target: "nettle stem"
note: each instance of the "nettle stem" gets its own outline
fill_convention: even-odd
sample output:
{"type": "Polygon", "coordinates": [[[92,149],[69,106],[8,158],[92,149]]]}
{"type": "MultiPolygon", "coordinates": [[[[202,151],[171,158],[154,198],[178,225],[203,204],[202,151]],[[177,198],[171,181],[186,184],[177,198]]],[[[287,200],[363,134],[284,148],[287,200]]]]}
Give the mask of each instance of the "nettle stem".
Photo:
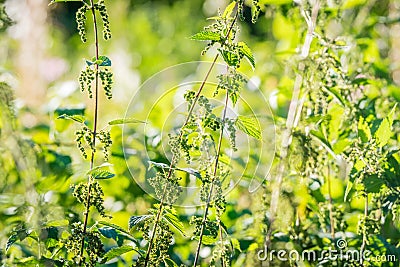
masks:
{"type": "MultiPolygon", "coordinates": [[[[189,122],[195,107],[199,99],[211,72],[214,67],[217,60],[220,54],[217,54],[214,59],[203,80],[197,92],[193,102],[190,108],[186,119],[184,123],[181,127],[179,131],[178,141],[180,142],[183,136],[183,129],[189,122]]],[[[162,199],[161,199],[159,207],[157,213],[148,247],[145,260],[144,267],[147,267],[149,262],[151,251],[154,241],[157,229],[163,214],[165,202],[165,197],[168,183],[166,184],[163,189],[162,199]]],[[[170,179],[173,173],[173,170],[176,159],[174,154],[173,154],[169,168],[168,174],[166,180],[170,179]]]]}
{"type": "MultiPolygon", "coordinates": [[[[226,116],[229,97],[229,93],[226,89],[226,94],[223,113],[222,119],[222,123],[218,142],[216,156],[213,173],[213,177],[211,181],[211,184],[209,192],[207,199],[204,213],[202,221],[200,233],[199,237],[199,241],[197,246],[195,258],[193,266],[195,267],[197,264],[201,247],[202,241],[204,234],[205,226],[211,202],[213,192],[214,188],[214,183],[217,178],[218,167],[220,154],[222,145],[223,134],[224,130],[224,123],[226,116]]],[[[220,237],[222,240],[222,231],[220,223],[219,226],[220,237]]],[[[222,266],[225,266],[223,258],[221,258],[222,266]]]]}
{"type": "Polygon", "coordinates": [[[297,126],[299,114],[301,113],[302,103],[303,102],[299,101],[302,83],[303,83],[303,73],[305,69],[305,64],[303,61],[308,57],[315,28],[320,7],[320,1],[318,0],[315,3],[312,9],[312,13],[310,18],[302,9],[302,13],[308,25],[307,33],[301,51],[301,57],[302,61],[298,64],[298,71],[295,80],[292,97],[290,104],[286,123],[286,127],[283,134],[279,158],[279,163],[272,192],[271,198],[269,222],[269,227],[266,238],[266,247],[270,249],[272,233],[274,229],[273,225],[276,217],[283,178],[285,170],[285,161],[288,155],[290,144],[291,146],[292,134],[293,129],[297,126]]]}
{"type": "MultiPolygon", "coordinates": [[[[99,78],[99,67],[98,63],[95,63],[95,81],[94,88],[95,86],[94,109],[94,122],[92,134],[92,146],[90,162],[90,170],[92,170],[94,166],[95,155],[96,151],[95,149],[96,143],[97,128],[98,118],[98,112],[99,78]]],[[[88,190],[86,202],[85,204],[86,208],[84,215],[83,237],[81,243],[81,247],[79,261],[79,266],[81,266],[83,262],[82,260],[83,258],[85,243],[85,237],[87,230],[90,209],[91,185],[94,179],[90,174],[88,177],[88,190]]],[[[93,0],[90,0],[91,10],[94,26],[95,53],[96,62],[98,62],[99,58],[99,47],[98,28],[96,19],[96,15],[95,8],[93,0]]]]}
{"type": "MultiPolygon", "coordinates": [[[[151,237],[149,243],[146,254],[144,265],[144,267],[147,267],[149,263],[151,251],[153,246],[157,230],[163,214],[165,203],[165,195],[168,183],[163,187],[163,193],[160,202],[156,217],[152,231],[151,237]]],[[[213,69],[220,54],[217,54],[214,58],[211,65],[208,70],[196,94],[185,121],[183,125],[181,126],[179,131],[178,142],[180,142],[183,136],[183,129],[189,122],[195,107],[199,99],[211,72],[213,69]]],[[[166,180],[170,179],[173,173],[173,170],[176,159],[173,154],[169,168],[168,174],[166,180]]],[[[226,39],[228,38],[232,30],[237,19],[238,14],[237,7],[237,3],[235,7],[236,9],[236,13],[232,23],[230,26],[226,35],[226,39]]]]}

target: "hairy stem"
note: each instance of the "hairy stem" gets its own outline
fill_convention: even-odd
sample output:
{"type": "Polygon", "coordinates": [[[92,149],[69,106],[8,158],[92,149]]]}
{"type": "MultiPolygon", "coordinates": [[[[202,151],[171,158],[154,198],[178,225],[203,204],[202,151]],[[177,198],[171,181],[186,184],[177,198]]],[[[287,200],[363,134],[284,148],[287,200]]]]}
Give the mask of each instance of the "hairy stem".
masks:
{"type": "MultiPolygon", "coordinates": [[[[224,128],[224,123],[222,124],[218,142],[216,156],[213,173],[213,177],[211,181],[211,184],[207,199],[202,221],[200,233],[199,237],[199,241],[197,246],[195,258],[193,266],[196,266],[199,258],[199,255],[203,237],[204,235],[205,225],[207,218],[213,192],[215,179],[217,179],[217,175],[219,160],[221,150],[224,128]]],[[[228,89],[226,93],[224,108],[223,112],[222,121],[223,123],[225,120],[226,116],[229,97],[228,89]]],[[[222,259],[222,261],[224,267],[224,262],[222,259]]]]}
{"type": "MultiPolygon", "coordinates": [[[[192,104],[188,112],[188,114],[184,123],[179,130],[179,135],[178,137],[179,143],[183,136],[183,129],[189,121],[200,96],[208,79],[211,72],[212,71],[219,56],[218,53],[214,58],[211,65],[206,74],[196,94],[192,104]]],[[[161,199],[159,207],[157,212],[156,219],[154,223],[151,236],[145,258],[144,267],[147,267],[149,262],[151,250],[154,243],[157,228],[162,217],[163,212],[165,203],[164,204],[165,197],[165,193],[167,188],[166,184],[163,189],[162,199],[161,199]]],[[[169,168],[168,174],[166,180],[170,179],[172,175],[175,162],[175,157],[173,154],[169,168]]],[[[225,37],[228,38],[237,18],[238,14],[237,11],[234,19],[225,37]]],[[[236,11],[237,9],[237,3],[236,5],[236,11]]]]}
{"type": "MultiPolygon", "coordinates": [[[[193,102],[190,108],[186,119],[184,123],[179,130],[179,135],[178,137],[179,143],[183,136],[183,129],[188,123],[194,110],[195,105],[196,105],[211,72],[214,67],[217,60],[220,54],[217,54],[214,59],[203,80],[197,92],[193,102]]],[[[163,189],[162,199],[161,199],[154,224],[151,237],[149,243],[147,251],[145,260],[144,267],[147,267],[149,261],[151,249],[152,249],[157,228],[163,213],[165,202],[164,204],[165,197],[165,193],[167,188],[166,184],[163,189]]],[[[176,159],[174,154],[171,160],[166,180],[170,179],[173,173],[173,166],[176,159]]]]}
{"type": "Polygon", "coordinates": [[[302,104],[299,101],[302,83],[303,83],[303,73],[305,69],[305,63],[302,61],[308,57],[313,37],[313,33],[315,29],[319,10],[320,8],[320,1],[316,1],[312,9],[311,17],[310,19],[302,9],[302,13],[305,18],[308,25],[307,33],[301,51],[301,59],[303,60],[298,63],[298,74],[296,75],[292,97],[290,104],[286,123],[286,127],[283,134],[279,158],[279,164],[277,168],[277,172],[272,190],[269,220],[270,224],[268,230],[266,238],[266,247],[270,249],[271,242],[271,238],[274,227],[273,224],[276,218],[282,182],[285,170],[285,160],[288,155],[289,148],[292,140],[292,131],[297,125],[298,121],[296,117],[301,111],[302,104]]]}
{"type": "MultiPolygon", "coordinates": [[[[94,113],[94,122],[92,136],[92,148],[90,162],[90,170],[92,170],[94,166],[95,155],[96,137],[97,133],[98,113],[99,76],[98,71],[99,73],[99,65],[95,63],[95,84],[94,113]]],[[[85,204],[86,208],[84,215],[83,237],[81,243],[81,247],[79,261],[78,267],[82,265],[83,261],[82,262],[84,252],[85,240],[84,236],[86,235],[89,216],[90,209],[91,187],[93,181],[93,177],[89,176],[88,179],[88,190],[86,202],[85,204]]],[[[95,49],[95,53],[96,61],[97,62],[99,58],[99,47],[98,30],[96,18],[96,14],[93,0],[90,0],[91,10],[94,26],[95,49]]]]}

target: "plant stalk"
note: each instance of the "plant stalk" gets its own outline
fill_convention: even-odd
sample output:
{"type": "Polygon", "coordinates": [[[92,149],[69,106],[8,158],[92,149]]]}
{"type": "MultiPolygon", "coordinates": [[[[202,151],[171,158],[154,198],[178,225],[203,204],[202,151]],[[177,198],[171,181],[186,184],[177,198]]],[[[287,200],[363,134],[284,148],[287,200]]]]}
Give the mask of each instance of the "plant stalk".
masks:
{"type": "MultiPolygon", "coordinates": [[[[94,166],[95,155],[96,139],[97,132],[98,114],[99,77],[99,66],[97,62],[95,65],[95,87],[94,110],[94,122],[92,136],[92,146],[90,162],[90,170],[92,170],[94,166]]],[[[85,241],[85,237],[87,230],[90,209],[91,185],[93,181],[93,177],[89,175],[88,180],[88,190],[86,202],[86,209],[84,215],[83,237],[81,243],[81,247],[79,261],[78,266],[81,266],[84,252],[85,241]]],[[[99,46],[98,29],[94,4],[94,0],[90,0],[91,10],[94,26],[95,50],[96,63],[99,59],[99,46]]]]}
{"type": "MultiPolygon", "coordinates": [[[[207,199],[207,200],[203,217],[202,222],[199,239],[198,246],[197,246],[195,258],[193,266],[195,267],[197,264],[199,257],[200,250],[204,234],[206,219],[207,221],[208,212],[210,207],[212,195],[214,187],[214,182],[217,177],[218,166],[219,162],[220,153],[222,145],[223,134],[224,130],[224,123],[222,123],[218,143],[215,162],[213,173],[213,178],[211,181],[211,185],[207,199]]],[[[224,122],[226,117],[228,102],[229,98],[228,89],[226,93],[224,108],[222,118],[222,122],[224,122]]],[[[225,265],[223,259],[221,259],[222,261],[223,266],[225,265]]]]}
{"type": "MultiPolygon", "coordinates": [[[[193,102],[189,110],[188,115],[184,123],[181,127],[179,133],[178,139],[179,141],[183,138],[183,133],[182,129],[187,125],[194,110],[195,105],[196,105],[211,72],[220,54],[217,54],[214,59],[203,80],[197,92],[193,102]]],[[[149,261],[151,249],[152,249],[157,228],[163,213],[164,207],[165,193],[167,188],[166,184],[163,189],[162,199],[161,199],[159,207],[154,224],[151,237],[149,243],[147,251],[145,260],[144,267],[147,267],[149,261]]],[[[166,180],[170,179],[172,175],[173,171],[174,163],[176,159],[173,154],[169,168],[166,180]]]]}
{"type": "MultiPolygon", "coordinates": [[[[218,53],[214,58],[211,65],[206,74],[196,94],[193,102],[188,112],[188,114],[184,123],[181,127],[179,133],[178,139],[179,141],[183,138],[183,133],[182,129],[186,126],[189,121],[200,96],[208,79],[211,72],[214,67],[219,56],[218,53]]],[[[164,204],[166,188],[167,185],[164,185],[163,193],[157,213],[152,232],[145,258],[144,267],[147,267],[149,262],[150,254],[152,247],[153,246],[157,228],[159,223],[161,219],[164,208],[164,204]]],[[[171,176],[173,172],[173,167],[175,160],[175,158],[173,154],[169,168],[168,174],[166,179],[168,180],[171,176]]],[[[228,38],[230,33],[231,32],[238,15],[238,13],[236,10],[236,15],[225,37],[228,38]]],[[[237,3],[236,8],[237,10],[237,3]]]]}
{"type": "Polygon", "coordinates": [[[308,57],[315,28],[320,7],[320,1],[317,0],[312,9],[311,19],[306,15],[304,10],[302,10],[303,15],[305,18],[308,25],[307,33],[301,51],[301,59],[303,60],[298,63],[298,74],[296,74],[292,97],[290,104],[286,123],[286,127],[283,134],[279,158],[279,164],[277,169],[277,173],[272,191],[270,207],[269,226],[265,242],[266,247],[270,249],[272,233],[274,229],[273,223],[274,224],[276,217],[283,178],[285,170],[285,159],[287,158],[292,139],[292,131],[297,125],[298,121],[296,118],[301,111],[302,106],[299,102],[301,88],[303,81],[303,73],[305,69],[305,63],[302,61],[308,57]]]}

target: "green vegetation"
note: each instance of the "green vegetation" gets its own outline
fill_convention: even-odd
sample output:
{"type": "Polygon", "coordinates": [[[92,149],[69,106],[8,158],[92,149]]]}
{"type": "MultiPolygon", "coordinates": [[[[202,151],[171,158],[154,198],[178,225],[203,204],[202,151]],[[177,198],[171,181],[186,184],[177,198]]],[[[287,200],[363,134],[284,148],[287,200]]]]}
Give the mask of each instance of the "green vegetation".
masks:
{"type": "Polygon", "coordinates": [[[399,121],[400,81],[399,59],[400,5],[396,0],[353,0],[311,1],[261,0],[247,1],[177,0],[161,1],[55,0],[31,5],[24,1],[0,1],[1,66],[0,76],[0,266],[223,266],[400,266],[400,125],[399,121]]]}

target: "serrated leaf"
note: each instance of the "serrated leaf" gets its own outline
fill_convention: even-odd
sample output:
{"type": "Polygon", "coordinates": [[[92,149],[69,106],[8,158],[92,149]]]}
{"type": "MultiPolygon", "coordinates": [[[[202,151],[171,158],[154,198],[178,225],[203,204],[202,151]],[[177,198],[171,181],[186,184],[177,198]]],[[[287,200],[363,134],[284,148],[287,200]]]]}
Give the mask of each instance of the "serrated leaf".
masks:
{"type": "Polygon", "coordinates": [[[94,170],[89,174],[95,179],[109,179],[114,177],[116,175],[109,171],[100,169],[96,169],[98,170],[94,170]]]}
{"type": "Polygon", "coordinates": [[[234,1],[228,5],[225,9],[222,16],[224,18],[228,18],[232,17],[232,15],[234,11],[236,4],[236,2],[234,1]]]}
{"type": "Polygon", "coordinates": [[[132,251],[136,251],[133,247],[128,245],[123,245],[125,246],[117,247],[113,248],[106,252],[103,257],[105,262],[109,261],[126,253],[132,251]]]}
{"type": "Polygon", "coordinates": [[[238,239],[234,238],[231,238],[230,242],[231,241],[232,248],[237,250],[241,252],[242,251],[240,247],[240,243],[238,239]]]}
{"type": "Polygon", "coordinates": [[[109,179],[114,177],[116,175],[109,171],[109,167],[113,165],[112,164],[106,163],[103,164],[95,167],[91,170],[87,172],[87,175],[89,175],[96,179],[109,179]]]}
{"type": "Polygon", "coordinates": [[[202,31],[198,33],[197,33],[190,37],[191,40],[206,41],[220,41],[221,39],[221,37],[219,33],[210,31],[202,31]]]}
{"type": "Polygon", "coordinates": [[[374,135],[378,142],[379,147],[382,147],[386,145],[390,139],[393,134],[392,129],[393,119],[393,115],[395,111],[397,105],[395,105],[387,117],[382,121],[374,135]]]}
{"type": "Polygon", "coordinates": [[[238,116],[235,122],[235,124],[238,128],[238,129],[251,136],[259,140],[261,140],[261,130],[259,122],[255,117],[239,116],[238,116]]]}
{"type": "Polygon", "coordinates": [[[108,122],[109,125],[118,125],[122,124],[137,123],[147,123],[144,121],[139,120],[132,118],[124,118],[122,119],[116,119],[108,122]]]}
{"type": "Polygon", "coordinates": [[[229,51],[220,49],[219,50],[225,62],[230,66],[236,67],[239,63],[239,59],[238,55],[229,51]]]}
{"type": "Polygon", "coordinates": [[[71,115],[63,114],[59,116],[58,115],[57,119],[63,119],[72,120],[79,123],[84,123],[85,121],[85,120],[84,116],[80,115],[71,115]]]}
{"type": "Polygon", "coordinates": [[[251,50],[245,42],[239,42],[238,44],[240,52],[244,55],[254,70],[255,66],[255,60],[251,50]]]}
{"type": "Polygon", "coordinates": [[[165,209],[164,220],[168,223],[174,228],[180,232],[183,236],[186,236],[184,232],[184,228],[183,224],[176,215],[176,212],[173,212],[176,210],[165,209]]]}
{"type": "Polygon", "coordinates": [[[136,226],[137,225],[144,222],[146,220],[154,216],[152,215],[141,215],[137,216],[131,216],[128,223],[128,229],[130,230],[136,226]]]}

